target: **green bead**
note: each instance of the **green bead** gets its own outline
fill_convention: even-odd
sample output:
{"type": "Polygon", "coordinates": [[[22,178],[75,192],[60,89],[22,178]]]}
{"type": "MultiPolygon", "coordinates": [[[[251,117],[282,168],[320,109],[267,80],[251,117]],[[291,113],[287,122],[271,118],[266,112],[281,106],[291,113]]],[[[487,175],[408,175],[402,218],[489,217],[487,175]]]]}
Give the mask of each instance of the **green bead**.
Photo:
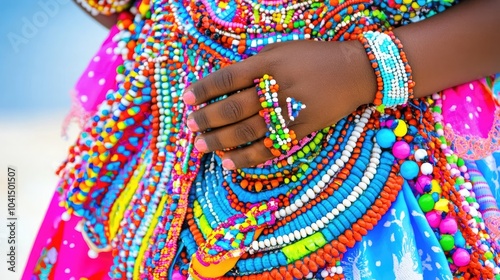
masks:
{"type": "Polygon", "coordinates": [[[492,260],[494,256],[493,255],[491,251],[487,251],[484,255],[486,259],[491,260],[492,260]]]}
{"type": "Polygon", "coordinates": [[[462,185],[465,181],[463,177],[461,176],[456,179],[456,184],[458,185],[462,185]]]}
{"type": "Polygon", "coordinates": [[[462,158],[458,158],[457,163],[458,166],[461,167],[465,164],[464,160],[462,158]]]}
{"type": "Polygon", "coordinates": [[[445,251],[449,251],[454,248],[454,238],[452,235],[444,234],[441,237],[440,241],[439,241],[443,250],[445,251]]]}
{"type": "Polygon", "coordinates": [[[122,74],[124,73],[125,69],[126,68],[122,65],[121,65],[117,67],[117,73],[122,74]]]}
{"type": "Polygon", "coordinates": [[[419,198],[418,202],[423,212],[427,212],[431,211],[434,207],[434,205],[435,203],[433,198],[432,195],[428,194],[424,194],[419,198]]]}

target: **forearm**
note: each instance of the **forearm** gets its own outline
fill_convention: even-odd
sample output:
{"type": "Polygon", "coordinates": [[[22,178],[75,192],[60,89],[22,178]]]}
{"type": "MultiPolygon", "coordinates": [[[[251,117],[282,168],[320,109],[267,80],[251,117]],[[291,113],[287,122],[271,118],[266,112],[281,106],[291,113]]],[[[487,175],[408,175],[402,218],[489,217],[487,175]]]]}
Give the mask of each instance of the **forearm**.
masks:
{"type": "MultiPolygon", "coordinates": [[[[500,11],[500,1],[494,0],[475,0],[461,3],[438,15],[420,22],[397,28],[393,31],[404,45],[404,49],[413,72],[413,79],[416,84],[414,90],[415,97],[423,97],[446,88],[460,84],[489,75],[500,72],[500,19],[498,15],[500,11]]],[[[374,92],[376,87],[373,75],[364,74],[364,78],[367,82],[366,88],[370,88],[374,92]]],[[[372,102],[374,94],[363,98],[367,102],[372,102]]],[[[367,61],[364,67],[370,67],[367,61]]]]}

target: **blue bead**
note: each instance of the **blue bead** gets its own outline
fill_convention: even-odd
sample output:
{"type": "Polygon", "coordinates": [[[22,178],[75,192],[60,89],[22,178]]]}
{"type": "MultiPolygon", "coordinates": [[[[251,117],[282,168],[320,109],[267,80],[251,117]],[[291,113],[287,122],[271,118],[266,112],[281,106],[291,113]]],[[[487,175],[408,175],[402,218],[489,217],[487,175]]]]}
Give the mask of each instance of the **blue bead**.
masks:
{"type": "Polygon", "coordinates": [[[395,135],[392,130],[385,128],[383,128],[378,131],[376,135],[376,141],[380,147],[385,148],[390,148],[392,147],[396,140],[396,139],[395,135]]]}
{"type": "Polygon", "coordinates": [[[419,172],[419,168],[417,163],[415,161],[407,160],[400,166],[400,172],[402,177],[408,180],[412,180],[412,179],[416,178],[419,172]]]}

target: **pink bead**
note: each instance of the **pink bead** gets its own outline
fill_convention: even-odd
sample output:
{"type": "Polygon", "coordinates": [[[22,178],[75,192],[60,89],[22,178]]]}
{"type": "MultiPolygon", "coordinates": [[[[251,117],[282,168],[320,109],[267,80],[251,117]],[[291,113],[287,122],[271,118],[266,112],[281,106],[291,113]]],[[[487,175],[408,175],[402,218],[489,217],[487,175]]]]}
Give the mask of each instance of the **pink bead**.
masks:
{"type": "Polygon", "coordinates": [[[455,265],[460,267],[468,265],[470,262],[470,255],[465,249],[459,248],[453,253],[453,254],[452,258],[455,265]]]}
{"type": "Polygon", "coordinates": [[[394,156],[399,159],[406,159],[410,154],[410,147],[408,143],[404,141],[398,141],[394,143],[392,150],[394,156]]]}
{"type": "Polygon", "coordinates": [[[394,122],[393,120],[387,120],[385,124],[387,126],[385,127],[392,128],[392,126],[394,122]]]}
{"type": "Polygon", "coordinates": [[[439,226],[440,232],[443,234],[448,234],[453,235],[456,233],[457,229],[457,225],[456,221],[453,218],[447,217],[443,220],[442,220],[439,226]]]}
{"type": "Polygon", "coordinates": [[[441,221],[441,216],[437,211],[433,210],[431,211],[426,213],[426,218],[429,224],[432,228],[436,228],[440,225],[441,221]]]}
{"type": "Polygon", "coordinates": [[[177,271],[175,271],[172,276],[172,280],[182,280],[186,279],[182,274],[177,271]]]}
{"type": "Polygon", "coordinates": [[[463,205],[462,208],[464,211],[468,213],[470,211],[470,207],[467,205],[463,205]]]}
{"type": "Polygon", "coordinates": [[[425,191],[426,187],[428,187],[431,183],[431,178],[430,178],[427,176],[419,176],[417,179],[417,181],[414,186],[414,188],[419,194],[423,194],[425,191]]]}

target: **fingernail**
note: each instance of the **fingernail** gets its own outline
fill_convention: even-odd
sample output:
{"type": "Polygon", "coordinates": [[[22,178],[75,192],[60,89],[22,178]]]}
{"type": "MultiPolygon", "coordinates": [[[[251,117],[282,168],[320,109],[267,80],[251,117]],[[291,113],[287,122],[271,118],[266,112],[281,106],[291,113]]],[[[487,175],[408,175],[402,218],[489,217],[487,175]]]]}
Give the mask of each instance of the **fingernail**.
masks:
{"type": "Polygon", "coordinates": [[[194,94],[191,90],[187,90],[182,96],[184,103],[191,105],[195,104],[196,99],[194,94]]]}
{"type": "Polygon", "coordinates": [[[232,170],[236,169],[235,166],[234,162],[230,159],[224,159],[222,162],[223,169],[224,168],[228,170],[232,170]]]}
{"type": "Polygon", "coordinates": [[[197,124],[194,119],[187,119],[186,123],[188,127],[191,131],[198,131],[199,129],[198,125],[197,124]]]}
{"type": "Polygon", "coordinates": [[[206,152],[208,151],[208,147],[205,140],[203,139],[198,139],[197,141],[196,139],[194,146],[195,144],[196,149],[201,152],[206,152]]]}

